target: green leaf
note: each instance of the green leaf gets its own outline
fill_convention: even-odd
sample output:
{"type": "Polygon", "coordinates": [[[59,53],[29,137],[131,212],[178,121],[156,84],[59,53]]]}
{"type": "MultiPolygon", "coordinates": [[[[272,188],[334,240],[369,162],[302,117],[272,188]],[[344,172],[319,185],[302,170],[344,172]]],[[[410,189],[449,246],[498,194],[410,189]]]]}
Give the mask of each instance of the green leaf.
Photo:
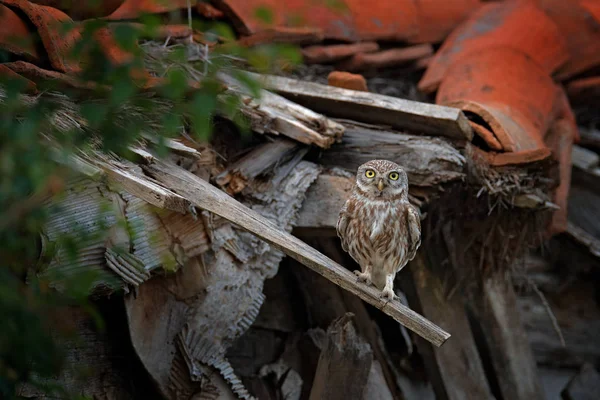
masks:
{"type": "Polygon", "coordinates": [[[252,97],[260,98],[261,92],[262,87],[259,81],[254,78],[244,71],[238,70],[233,70],[232,75],[247,89],[248,89],[252,97]]]}
{"type": "Polygon", "coordinates": [[[99,126],[103,123],[106,118],[108,111],[108,106],[104,104],[97,102],[92,103],[85,103],[81,105],[80,110],[81,114],[84,118],[89,124],[91,128],[95,128],[99,126]]]}
{"type": "Polygon", "coordinates": [[[269,25],[273,23],[273,13],[271,9],[265,6],[260,6],[255,9],[255,10],[254,14],[257,19],[269,25]]]}
{"type": "Polygon", "coordinates": [[[230,25],[222,22],[210,22],[204,25],[204,29],[199,29],[207,36],[207,40],[215,42],[218,41],[218,38],[221,37],[227,40],[235,40],[236,36],[235,32],[230,25]]]}
{"type": "Polygon", "coordinates": [[[130,24],[117,24],[114,30],[114,37],[117,43],[123,50],[128,51],[132,51],[136,50],[140,32],[130,24]]]}
{"type": "Polygon", "coordinates": [[[213,111],[215,110],[217,103],[215,93],[201,91],[195,94],[190,106],[189,112],[188,113],[192,123],[193,132],[198,139],[202,141],[206,141],[210,138],[212,131],[211,123],[213,111]]]}

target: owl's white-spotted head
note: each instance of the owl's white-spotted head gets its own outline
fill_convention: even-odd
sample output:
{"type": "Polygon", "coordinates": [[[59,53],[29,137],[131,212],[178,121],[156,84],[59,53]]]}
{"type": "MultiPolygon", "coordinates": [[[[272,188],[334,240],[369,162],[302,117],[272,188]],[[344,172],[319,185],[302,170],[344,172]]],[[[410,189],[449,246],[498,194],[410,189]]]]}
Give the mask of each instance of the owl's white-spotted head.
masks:
{"type": "Polygon", "coordinates": [[[358,168],[356,179],[357,186],[360,191],[366,198],[381,200],[404,199],[408,199],[408,180],[406,172],[396,163],[386,160],[372,160],[365,163],[358,168]]]}

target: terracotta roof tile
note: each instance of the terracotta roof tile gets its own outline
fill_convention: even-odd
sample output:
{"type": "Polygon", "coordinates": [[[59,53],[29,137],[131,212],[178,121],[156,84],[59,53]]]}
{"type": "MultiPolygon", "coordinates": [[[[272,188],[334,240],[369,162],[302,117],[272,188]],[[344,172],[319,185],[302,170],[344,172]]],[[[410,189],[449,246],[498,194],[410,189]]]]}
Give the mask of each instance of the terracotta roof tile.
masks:
{"type": "Polygon", "coordinates": [[[556,73],[556,77],[561,80],[569,78],[600,64],[600,15],[598,1],[554,0],[536,0],[540,7],[554,22],[567,44],[568,60],[556,73]]]}
{"type": "Polygon", "coordinates": [[[547,73],[551,73],[568,60],[568,52],[565,41],[554,22],[537,7],[529,2],[523,1],[508,1],[497,3],[491,3],[484,6],[470,17],[467,21],[454,30],[435,55],[419,84],[419,89],[428,93],[436,91],[447,70],[457,59],[470,53],[497,46],[504,46],[519,50],[537,62],[547,73]]]}
{"type": "Polygon", "coordinates": [[[378,1],[364,0],[344,0],[339,2],[343,7],[336,8],[305,0],[218,0],[214,2],[234,24],[240,33],[245,35],[254,34],[268,27],[256,15],[256,8],[267,7],[273,12],[273,26],[296,26],[315,27],[323,30],[325,38],[347,41],[386,40],[407,41],[413,43],[441,42],[453,28],[480,6],[481,0],[382,0],[378,1]]]}

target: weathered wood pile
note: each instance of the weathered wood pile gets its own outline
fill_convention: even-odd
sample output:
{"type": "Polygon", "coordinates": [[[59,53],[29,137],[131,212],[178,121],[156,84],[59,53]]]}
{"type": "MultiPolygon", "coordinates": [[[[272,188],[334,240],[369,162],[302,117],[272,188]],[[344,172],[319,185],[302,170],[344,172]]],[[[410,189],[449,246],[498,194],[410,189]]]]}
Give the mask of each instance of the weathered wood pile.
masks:
{"type": "MultiPolygon", "coordinates": [[[[517,297],[505,275],[544,229],[552,210],[553,163],[546,160],[516,167],[492,168],[473,151],[471,127],[460,110],[274,76],[260,78],[266,86],[260,99],[248,98],[242,111],[250,121],[254,136],[243,141],[232,122],[218,118],[212,141],[198,144],[188,138],[167,142],[172,152],[165,160],[156,157],[152,141],[131,149],[140,157],[137,163],[102,155],[74,157],[69,164],[74,173],[65,196],[47,200],[54,213],[43,235],[44,255],[52,261],[39,272],[51,276],[57,289],[69,273],[81,269],[97,271],[96,292],[109,328],[107,333],[96,332],[78,309],[66,310],[66,317],[86,340],[74,343],[69,355],[73,369],[60,379],[81,392],[99,398],[127,398],[160,395],[170,399],[259,398],[384,398],[543,398],[534,361],[556,359],[557,336],[537,298],[517,297]],[[410,179],[410,200],[423,211],[424,243],[416,259],[398,276],[405,301],[383,303],[374,289],[355,282],[353,261],[340,249],[335,231],[338,212],[351,189],[355,167],[372,158],[388,158],[404,166],[410,179]],[[66,234],[86,238],[85,248],[74,261],[68,259],[68,248],[52,247],[66,234]],[[104,296],[124,288],[126,294],[107,301],[104,296]],[[95,364],[82,382],[74,376],[95,364]]],[[[587,322],[568,330],[557,313],[566,341],[590,335],[587,322]]],[[[579,339],[581,351],[570,347],[572,368],[595,356],[579,339]]],[[[69,113],[68,121],[77,121],[76,106],[71,103],[59,112],[69,113]]],[[[242,89],[230,76],[222,76],[231,91],[242,89]]],[[[23,395],[36,396],[36,392],[24,387],[23,395]]]]}

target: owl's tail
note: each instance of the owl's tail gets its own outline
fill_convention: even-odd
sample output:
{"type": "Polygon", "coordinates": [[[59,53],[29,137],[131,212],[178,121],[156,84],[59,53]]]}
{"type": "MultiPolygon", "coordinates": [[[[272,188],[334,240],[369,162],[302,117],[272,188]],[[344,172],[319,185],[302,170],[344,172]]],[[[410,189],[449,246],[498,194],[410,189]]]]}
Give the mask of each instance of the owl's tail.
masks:
{"type": "Polygon", "coordinates": [[[371,280],[374,285],[380,290],[381,290],[385,287],[386,279],[386,275],[383,268],[373,268],[371,275],[371,280]]]}

